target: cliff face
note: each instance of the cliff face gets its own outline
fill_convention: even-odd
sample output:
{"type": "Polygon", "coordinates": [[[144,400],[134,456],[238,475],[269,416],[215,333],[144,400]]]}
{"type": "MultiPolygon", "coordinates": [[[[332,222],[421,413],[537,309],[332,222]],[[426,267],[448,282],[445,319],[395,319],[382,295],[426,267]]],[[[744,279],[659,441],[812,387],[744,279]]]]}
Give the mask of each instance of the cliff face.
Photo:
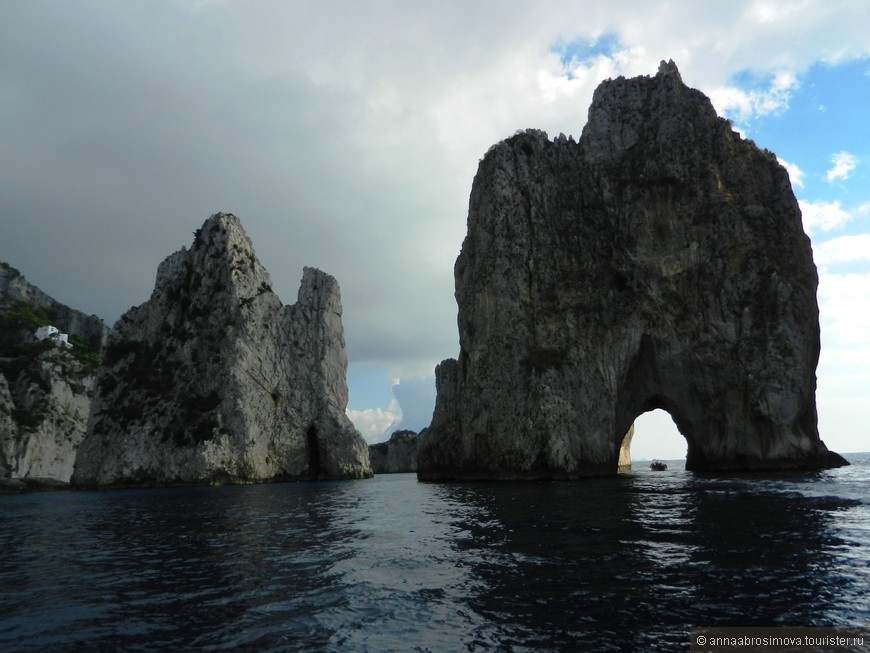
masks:
{"type": "Polygon", "coordinates": [[[433,422],[418,454],[419,478],[564,478],[615,473],[626,435],[638,415],[658,407],[669,411],[688,444],[688,469],[810,468],[846,463],[819,440],[815,402],[815,371],[819,354],[817,273],[788,177],[773,155],[740,138],[701,93],[684,85],[674,64],[664,62],[656,76],[606,81],[597,89],[579,143],[561,136],[551,142],[542,131],[526,131],[493,147],[480,164],[470,197],[467,235],[455,267],[460,347],[459,360],[444,361],[436,370],[437,399],[433,422]]]}
{"type": "Polygon", "coordinates": [[[347,401],[346,366],[339,287],[335,279],[317,269],[305,268],[296,305],[283,307],[236,216],[219,213],[209,218],[197,233],[192,247],[169,256],[159,267],[151,300],[123,315],[111,332],[98,379],[88,432],[77,457],[73,482],[84,485],[119,485],[263,481],[276,479],[361,478],[371,475],[366,444],[344,413],[347,401]]]}
{"type": "Polygon", "coordinates": [[[5,264],[0,267],[0,478],[69,482],[72,473],[77,448],[85,435],[94,381],[94,367],[108,330],[99,318],[85,315],[58,302],[31,284],[16,270],[5,264]],[[57,347],[48,342],[37,342],[33,335],[37,327],[49,322],[68,334],[75,343],[70,351],[57,347]]]}
{"type": "Polygon", "coordinates": [[[417,450],[419,439],[418,434],[409,430],[401,430],[393,433],[388,441],[369,446],[369,453],[372,469],[375,474],[400,473],[417,472],[417,450]]]}
{"type": "Polygon", "coordinates": [[[109,330],[101,318],[83,313],[57,301],[29,282],[16,270],[5,264],[0,267],[0,296],[6,301],[24,305],[47,316],[51,323],[61,331],[77,338],[93,351],[100,351],[105,343],[109,330]]]}
{"type": "Polygon", "coordinates": [[[72,474],[77,449],[85,434],[90,406],[94,378],[87,368],[67,352],[52,347],[42,352],[28,365],[17,374],[10,388],[5,375],[0,375],[0,476],[4,475],[1,467],[6,467],[6,476],[13,478],[37,478],[68,482],[72,474]]]}

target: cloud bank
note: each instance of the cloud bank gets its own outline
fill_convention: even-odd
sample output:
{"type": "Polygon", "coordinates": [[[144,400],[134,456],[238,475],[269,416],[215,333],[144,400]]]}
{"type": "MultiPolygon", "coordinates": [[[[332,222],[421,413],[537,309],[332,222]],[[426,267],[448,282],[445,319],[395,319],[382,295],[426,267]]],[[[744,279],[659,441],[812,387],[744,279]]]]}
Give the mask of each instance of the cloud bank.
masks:
{"type": "MultiPolygon", "coordinates": [[[[543,7],[516,0],[494,3],[332,2],[143,0],[71,2],[33,0],[5,4],[0,29],[0,114],[5,131],[0,156],[0,255],[56,298],[112,322],[131,305],[147,300],[159,261],[192,240],[192,233],[211,212],[232,211],[241,218],[280,298],[292,304],[305,264],[334,274],[341,284],[349,365],[382,368],[385,382],[431,377],[435,363],[458,352],[452,269],[464,236],[468,195],[478,162],[490,145],[528,126],[579,137],[594,88],[605,78],[655,73],[661,59],[675,59],[686,83],[710,94],[715,106],[751,132],[759,120],[787,113],[811,66],[835,66],[870,55],[870,5],[860,0],[811,0],[799,3],[721,0],[660,3],[557,0],[543,7]]],[[[817,174],[790,154],[792,184],[807,192],[813,175],[844,185],[859,175],[862,152],[838,143],[829,170],[817,174]]],[[[802,203],[806,228],[818,237],[849,226],[853,203],[807,193],[802,203]]],[[[372,432],[395,423],[400,411],[419,422],[411,397],[401,403],[358,408],[357,425],[372,432]]]]}

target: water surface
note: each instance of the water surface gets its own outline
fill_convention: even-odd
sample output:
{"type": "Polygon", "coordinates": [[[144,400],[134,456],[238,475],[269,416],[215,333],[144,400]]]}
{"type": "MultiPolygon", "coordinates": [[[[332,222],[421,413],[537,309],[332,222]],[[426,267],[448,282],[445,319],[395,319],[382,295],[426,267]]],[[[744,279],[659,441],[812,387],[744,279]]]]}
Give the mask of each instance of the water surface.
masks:
{"type": "Polygon", "coordinates": [[[363,481],[279,484],[239,487],[43,493],[0,497],[0,651],[432,651],[687,651],[691,626],[870,626],[870,456],[857,454],[851,467],[815,473],[754,476],[701,476],[675,468],[569,483],[418,484],[414,475],[386,475],[363,481]]]}

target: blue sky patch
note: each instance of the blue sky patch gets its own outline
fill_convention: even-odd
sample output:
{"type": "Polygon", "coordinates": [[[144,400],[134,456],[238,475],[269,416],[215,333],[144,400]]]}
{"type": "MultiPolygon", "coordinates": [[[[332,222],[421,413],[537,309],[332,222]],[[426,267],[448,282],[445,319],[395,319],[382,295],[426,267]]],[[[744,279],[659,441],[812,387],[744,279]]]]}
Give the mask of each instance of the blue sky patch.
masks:
{"type": "MultiPolygon", "coordinates": [[[[787,110],[778,113],[757,117],[741,127],[757,144],[774,152],[778,157],[798,166],[804,173],[804,189],[796,188],[796,196],[817,201],[840,200],[844,207],[854,207],[870,200],[870,173],[870,122],[866,118],[867,108],[870,104],[870,60],[864,59],[838,65],[816,64],[798,79],[798,85],[791,91],[787,110]],[[855,166],[845,179],[828,180],[826,174],[834,165],[831,157],[840,152],[848,152],[856,158],[855,166]]],[[[753,86],[751,72],[733,77],[736,86],[746,90],[769,87],[771,77],[766,77],[759,87],[753,86]]]]}
{"type": "Polygon", "coordinates": [[[367,365],[353,365],[348,368],[347,378],[349,389],[349,399],[348,408],[352,410],[360,410],[373,407],[386,407],[393,398],[387,368],[381,366],[367,365]]]}
{"type": "Polygon", "coordinates": [[[561,65],[571,79],[571,69],[577,66],[588,62],[598,56],[611,56],[619,50],[621,46],[618,36],[613,33],[605,33],[593,39],[580,39],[555,45],[551,50],[559,55],[561,65]]]}

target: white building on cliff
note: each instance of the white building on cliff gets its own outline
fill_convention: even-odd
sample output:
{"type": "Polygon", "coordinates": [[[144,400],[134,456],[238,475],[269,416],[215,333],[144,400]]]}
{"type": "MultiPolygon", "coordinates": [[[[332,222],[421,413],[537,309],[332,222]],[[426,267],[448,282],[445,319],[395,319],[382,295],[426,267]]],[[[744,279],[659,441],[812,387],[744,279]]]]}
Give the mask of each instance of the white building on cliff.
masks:
{"type": "Polygon", "coordinates": [[[40,341],[50,338],[56,346],[61,346],[70,349],[73,345],[68,340],[68,334],[59,332],[58,328],[51,325],[38,327],[35,333],[35,337],[40,341]]]}

